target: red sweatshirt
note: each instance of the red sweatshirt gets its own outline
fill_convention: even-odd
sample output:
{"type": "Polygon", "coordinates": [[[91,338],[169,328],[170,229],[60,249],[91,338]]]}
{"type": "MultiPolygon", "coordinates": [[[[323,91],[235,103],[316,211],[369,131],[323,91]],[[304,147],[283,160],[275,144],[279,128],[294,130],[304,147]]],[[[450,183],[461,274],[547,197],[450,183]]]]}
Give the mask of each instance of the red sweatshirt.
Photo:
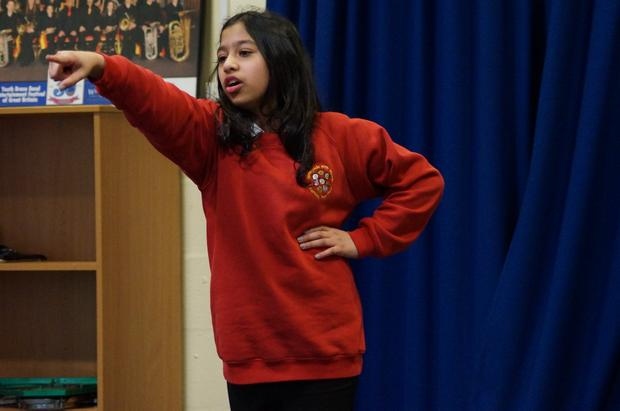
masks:
{"type": "Polygon", "coordinates": [[[384,199],[372,216],[361,220],[358,227],[350,233],[361,257],[390,255],[403,249],[418,237],[438,204],[443,188],[442,176],[423,157],[394,143],[383,128],[374,123],[335,113],[319,113],[313,137],[316,164],[309,176],[308,187],[300,187],[295,180],[295,163],[286,153],[277,135],[265,132],[257,139],[257,147],[244,159],[219,147],[216,135],[216,102],[191,97],[152,73],[120,57],[107,57],[104,76],[96,82],[100,93],[121,109],[132,124],[140,129],[157,149],[178,165],[200,189],[207,222],[207,247],[212,274],[211,291],[211,308],[217,350],[224,363],[224,376],[230,382],[240,384],[289,380],[349,377],[360,374],[365,347],[360,300],[347,259],[337,257],[315,260],[316,249],[302,250],[296,239],[306,230],[320,225],[340,227],[352,210],[363,200],[379,196],[384,199]]]}

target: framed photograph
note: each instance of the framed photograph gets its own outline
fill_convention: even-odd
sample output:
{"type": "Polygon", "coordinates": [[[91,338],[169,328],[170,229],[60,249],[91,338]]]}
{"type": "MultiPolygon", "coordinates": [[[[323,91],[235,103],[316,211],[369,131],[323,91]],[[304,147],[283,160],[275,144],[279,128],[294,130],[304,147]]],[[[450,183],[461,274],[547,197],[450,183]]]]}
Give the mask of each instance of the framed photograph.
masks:
{"type": "Polygon", "coordinates": [[[91,82],[85,81],[65,90],[58,90],[55,81],[48,78],[48,66],[44,56],[59,50],[89,50],[111,55],[121,55],[157,73],[191,94],[195,96],[198,73],[200,43],[203,21],[200,0],[0,0],[0,107],[53,105],[66,104],[110,104],[107,100],[100,96],[91,82]]]}

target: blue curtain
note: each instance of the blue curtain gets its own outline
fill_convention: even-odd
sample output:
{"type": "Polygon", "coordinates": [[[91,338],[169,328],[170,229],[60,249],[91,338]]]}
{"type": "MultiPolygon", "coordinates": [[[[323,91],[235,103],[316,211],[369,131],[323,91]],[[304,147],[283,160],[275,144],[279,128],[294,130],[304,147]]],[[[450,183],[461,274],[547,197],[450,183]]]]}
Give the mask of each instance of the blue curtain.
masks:
{"type": "MultiPolygon", "coordinates": [[[[364,306],[368,348],[356,409],[372,411],[451,410],[499,411],[620,410],[620,0],[414,0],[394,2],[383,0],[301,1],[267,0],[267,7],[295,21],[312,56],[324,108],[371,119],[385,126],[396,141],[427,156],[442,172],[447,183],[444,199],[427,230],[411,248],[396,257],[354,262],[364,306]]],[[[358,217],[369,213],[376,204],[362,206],[358,217]]]]}

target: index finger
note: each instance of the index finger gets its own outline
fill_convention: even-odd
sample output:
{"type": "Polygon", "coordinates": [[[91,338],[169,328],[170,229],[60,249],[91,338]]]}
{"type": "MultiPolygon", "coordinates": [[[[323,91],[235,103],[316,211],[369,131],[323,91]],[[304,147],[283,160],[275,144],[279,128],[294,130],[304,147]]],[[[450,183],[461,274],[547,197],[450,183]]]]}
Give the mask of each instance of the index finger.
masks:
{"type": "Polygon", "coordinates": [[[303,233],[305,234],[320,231],[325,231],[329,229],[331,227],[323,226],[319,226],[308,229],[303,233]]]}
{"type": "Polygon", "coordinates": [[[49,61],[48,68],[48,73],[49,77],[55,80],[59,79],[58,78],[62,73],[63,72],[62,67],[59,63],[53,61],[49,61]]]}
{"type": "Polygon", "coordinates": [[[64,63],[66,63],[70,61],[68,53],[64,53],[63,51],[59,51],[54,54],[49,54],[45,56],[47,62],[64,63]]]}

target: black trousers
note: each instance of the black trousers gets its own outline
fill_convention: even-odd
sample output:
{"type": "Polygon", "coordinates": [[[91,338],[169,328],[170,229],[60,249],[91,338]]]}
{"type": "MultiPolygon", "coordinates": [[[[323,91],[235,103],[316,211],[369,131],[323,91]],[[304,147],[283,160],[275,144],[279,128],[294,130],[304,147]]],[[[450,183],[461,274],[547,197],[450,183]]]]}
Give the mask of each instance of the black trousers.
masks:
{"type": "Polygon", "coordinates": [[[356,391],[358,383],[358,376],[349,378],[283,382],[242,385],[228,384],[228,393],[231,411],[353,411],[356,391]]]}

